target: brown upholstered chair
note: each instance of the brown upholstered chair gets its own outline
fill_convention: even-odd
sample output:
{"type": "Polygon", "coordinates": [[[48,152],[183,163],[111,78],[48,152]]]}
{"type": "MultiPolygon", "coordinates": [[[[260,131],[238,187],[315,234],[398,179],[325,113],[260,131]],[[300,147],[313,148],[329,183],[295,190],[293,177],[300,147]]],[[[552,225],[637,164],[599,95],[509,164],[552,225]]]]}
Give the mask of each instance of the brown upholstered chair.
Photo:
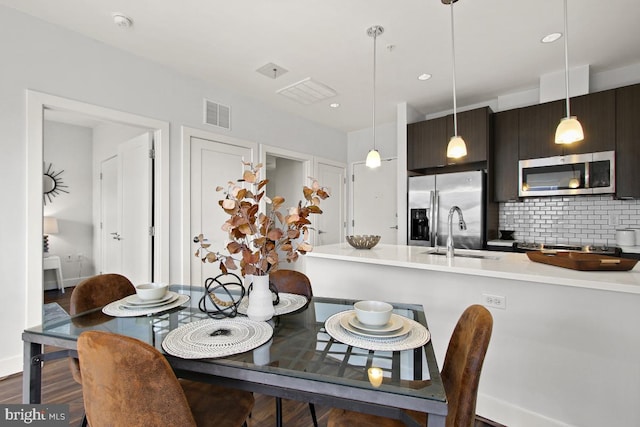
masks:
{"type": "Polygon", "coordinates": [[[313,296],[312,287],[309,278],[304,274],[298,271],[292,270],[279,269],[269,274],[270,283],[274,285],[278,292],[290,293],[305,296],[309,301],[313,296]]]}
{"type": "Polygon", "coordinates": [[[240,426],[244,424],[254,405],[254,396],[249,392],[231,389],[209,384],[183,380],[178,380],[167,360],[155,347],[134,338],[102,331],[88,331],[81,334],[78,340],[78,351],[83,382],[84,403],[90,427],[113,426],[141,427],[192,426],[240,426]]]}
{"type": "MultiPolygon", "coordinates": [[[[98,308],[135,293],[135,288],[128,278],[118,274],[101,274],[86,279],[80,283],[74,288],[70,298],[70,315],[74,315],[98,308]]],[[[93,326],[107,321],[112,318],[99,311],[71,320],[76,327],[84,327],[93,326]]],[[[73,377],[76,382],[82,385],[82,381],[79,363],[78,359],[74,357],[69,357],[69,366],[73,377]]],[[[87,425],[86,416],[83,416],[82,427],[87,425]]]]}
{"type": "MultiPolygon", "coordinates": [[[[477,394],[481,370],[492,331],[493,319],[489,311],[481,305],[472,305],[466,309],[460,318],[454,330],[450,340],[441,374],[448,401],[448,413],[445,424],[448,427],[473,427],[475,423],[475,411],[477,394]]],[[[406,425],[399,420],[384,418],[372,415],[339,409],[332,409],[329,416],[328,427],[355,427],[366,426],[389,427],[400,427],[406,425]]],[[[415,411],[406,412],[422,425],[427,425],[428,414],[415,411]]]]}
{"type": "MultiPolygon", "coordinates": [[[[279,269],[269,274],[269,280],[274,286],[278,292],[288,293],[302,295],[307,298],[307,304],[311,301],[313,294],[311,284],[309,278],[304,274],[298,271],[293,270],[279,269]]],[[[282,427],[282,398],[276,397],[276,423],[277,427],[282,427]]],[[[309,403],[309,407],[314,427],[318,426],[314,404],[309,403]]]]}
{"type": "MultiPolygon", "coordinates": [[[[135,293],[135,288],[128,278],[118,274],[101,274],[86,279],[80,283],[74,288],[70,298],[70,314],[73,315],[101,307],[135,293]]],[[[106,321],[111,318],[99,312],[96,312],[75,321],[80,323],[76,326],[88,326],[106,321]]],[[[68,360],[74,380],[80,384],[82,383],[78,359],[73,357],[68,360]]]]}

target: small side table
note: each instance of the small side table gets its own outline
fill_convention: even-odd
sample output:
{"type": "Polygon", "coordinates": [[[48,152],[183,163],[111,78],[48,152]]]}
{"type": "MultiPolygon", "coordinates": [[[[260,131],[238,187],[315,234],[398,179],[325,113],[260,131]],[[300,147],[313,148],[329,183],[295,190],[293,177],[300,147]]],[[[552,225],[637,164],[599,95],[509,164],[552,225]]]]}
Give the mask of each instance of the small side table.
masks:
{"type": "Polygon", "coordinates": [[[59,256],[49,256],[43,258],[43,271],[50,270],[56,270],[56,280],[58,288],[64,293],[65,292],[62,274],[61,265],[61,261],[59,256]]]}

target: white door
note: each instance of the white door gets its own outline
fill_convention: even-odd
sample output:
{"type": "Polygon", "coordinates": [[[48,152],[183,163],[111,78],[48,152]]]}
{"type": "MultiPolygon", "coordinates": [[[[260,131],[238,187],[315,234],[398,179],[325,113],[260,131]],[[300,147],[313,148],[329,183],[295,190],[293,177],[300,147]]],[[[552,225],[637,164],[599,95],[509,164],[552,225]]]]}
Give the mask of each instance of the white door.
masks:
{"type": "Polygon", "coordinates": [[[118,155],[101,162],[101,222],[102,226],[100,246],[102,250],[100,272],[105,273],[119,273],[128,278],[134,284],[153,280],[152,272],[153,264],[153,237],[150,230],[153,225],[153,176],[153,160],[150,154],[153,147],[153,140],[151,133],[146,133],[118,145],[118,155]]]}
{"type": "MultiPolygon", "coordinates": [[[[254,150],[248,147],[199,138],[191,137],[190,166],[190,210],[191,214],[190,223],[190,234],[191,238],[200,234],[204,234],[211,244],[210,250],[224,252],[228,237],[227,233],[221,230],[221,226],[229,217],[222,209],[218,203],[224,197],[224,193],[215,191],[217,186],[227,189],[227,183],[242,178],[244,168],[242,161],[252,161],[254,157],[254,150]]],[[[204,263],[197,257],[191,256],[190,282],[195,285],[203,285],[206,278],[217,276],[220,272],[218,264],[204,263]]],[[[198,246],[194,244],[191,253],[194,254],[198,246]]],[[[233,273],[240,275],[239,269],[233,273]]]]}
{"type": "Polygon", "coordinates": [[[366,167],[364,163],[355,163],[353,167],[353,189],[352,193],[353,207],[353,234],[376,235],[381,235],[380,243],[397,244],[397,192],[396,188],[397,176],[397,159],[382,160],[382,165],[378,168],[373,169],[366,167]]]}
{"type": "Polygon", "coordinates": [[[121,273],[135,284],[152,280],[152,253],[153,237],[151,231],[153,225],[152,204],[153,190],[152,186],[153,160],[151,154],[153,147],[153,139],[151,133],[146,133],[119,145],[118,149],[119,169],[119,212],[121,255],[121,273]]]}
{"type": "Polygon", "coordinates": [[[324,214],[317,215],[315,223],[317,228],[315,243],[316,246],[338,243],[344,241],[345,219],[346,219],[345,210],[346,166],[319,160],[316,165],[316,177],[321,185],[328,188],[330,197],[322,201],[320,206],[324,214]]]}
{"type": "Polygon", "coordinates": [[[101,162],[100,181],[101,186],[100,191],[101,196],[100,209],[101,224],[100,237],[101,262],[100,273],[121,272],[121,259],[120,244],[116,237],[119,233],[118,214],[118,158],[115,156],[101,162]]]}

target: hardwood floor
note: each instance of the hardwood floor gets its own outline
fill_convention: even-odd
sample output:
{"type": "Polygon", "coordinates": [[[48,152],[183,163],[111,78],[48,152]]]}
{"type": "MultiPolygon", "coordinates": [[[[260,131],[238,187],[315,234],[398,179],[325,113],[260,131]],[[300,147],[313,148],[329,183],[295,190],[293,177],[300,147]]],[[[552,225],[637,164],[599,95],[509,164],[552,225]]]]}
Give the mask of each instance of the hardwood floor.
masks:
{"type": "MultiPolygon", "coordinates": [[[[80,386],[72,379],[66,358],[45,363],[43,370],[42,396],[43,402],[52,403],[69,403],[71,426],[80,426],[83,413],[82,391],[80,386]]],[[[248,427],[271,427],[275,425],[275,403],[273,397],[256,394],[256,403],[251,417],[248,421],[248,427]]],[[[283,425],[287,427],[310,427],[312,423],[307,403],[285,400],[283,404],[283,425]]],[[[22,403],[22,374],[16,374],[0,380],[0,403],[4,404],[13,403],[22,403]]],[[[67,312],[69,308],[69,301],[72,289],[68,288],[64,295],[56,290],[45,292],[45,303],[52,302],[58,302],[67,312]]],[[[316,405],[316,410],[319,426],[326,426],[330,408],[316,405]]],[[[505,427],[485,419],[478,417],[476,421],[476,427],[505,427]]]]}

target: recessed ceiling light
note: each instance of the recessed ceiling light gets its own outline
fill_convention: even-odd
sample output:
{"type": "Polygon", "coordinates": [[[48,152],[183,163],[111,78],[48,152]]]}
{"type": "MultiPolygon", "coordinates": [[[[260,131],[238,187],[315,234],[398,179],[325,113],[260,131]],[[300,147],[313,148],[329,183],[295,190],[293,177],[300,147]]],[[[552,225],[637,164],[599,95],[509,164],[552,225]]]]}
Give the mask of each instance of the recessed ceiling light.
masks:
{"type": "Polygon", "coordinates": [[[541,41],[543,43],[551,43],[561,38],[562,37],[562,33],[556,32],[552,33],[551,33],[542,38],[541,41]]]}
{"type": "Polygon", "coordinates": [[[126,29],[132,26],[133,22],[132,19],[123,14],[119,13],[113,13],[112,15],[114,24],[121,28],[126,29]]]}
{"type": "Polygon", "coordinates": [[[338,103],[331,103],[329,106],[332,108],[339,108],[340,106],[340,104],[338,103]]]}
{"type": "Polygon", "coordinates": [[[427,73],[423,73],[417,77],[419,80],[424,81],[429,79],[433,76],[432,75],[427,73]]]}

